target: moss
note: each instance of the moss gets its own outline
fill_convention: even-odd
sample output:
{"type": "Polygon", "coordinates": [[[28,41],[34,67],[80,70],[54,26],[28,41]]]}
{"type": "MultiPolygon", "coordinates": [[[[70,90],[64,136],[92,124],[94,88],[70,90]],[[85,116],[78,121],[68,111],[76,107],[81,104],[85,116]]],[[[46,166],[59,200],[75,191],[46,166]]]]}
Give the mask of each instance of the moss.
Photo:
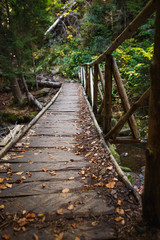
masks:
{"type": "Polygon", "coordinates": [[[120,156],[116,151],[116,146],[113,144],[112,143],[109,147],[110,150],[112,154],[117,162],[118,163],[120,163],[120,156]]]}
{"type": "Polygon", "coordinates": [[[18,123],[26,123],[30,121],[34,118],[37,113],[36,112],[32,112],[27,114],[21,113],[20,113],[4,112],[1,115],[2,121],[5,122],[14,124],[16,123],[20,124],[18,123]]]}

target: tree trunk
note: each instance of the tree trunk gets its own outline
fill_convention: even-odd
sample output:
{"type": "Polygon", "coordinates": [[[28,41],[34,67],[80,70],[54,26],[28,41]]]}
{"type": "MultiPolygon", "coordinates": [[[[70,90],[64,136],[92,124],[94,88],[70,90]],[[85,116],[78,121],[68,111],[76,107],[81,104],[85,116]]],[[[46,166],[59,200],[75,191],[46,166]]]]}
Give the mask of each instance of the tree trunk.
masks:
{"type": "Polygon", "coordinates": [[[150,106],[149,129],[148,140],[148,144],[146,154],[145,183],[143,197],[143,217],[152,225],[160,227],[160,44],[159,46],[160,38],[160,1],[156,0],[156,15],[155,32],[155,36],[154,55],[153,62],[151,66],[151,85],[150,106]]]}
{"type": "Polygon", "coordinates": [[[23,99],[21,91],[19,86],[18,81],[16,78],[12,78],[11,80],[10,78],[11,86],[12,93],[14,97],[14,101],[19,104],[21,104],[23,101],[23,99]]]}

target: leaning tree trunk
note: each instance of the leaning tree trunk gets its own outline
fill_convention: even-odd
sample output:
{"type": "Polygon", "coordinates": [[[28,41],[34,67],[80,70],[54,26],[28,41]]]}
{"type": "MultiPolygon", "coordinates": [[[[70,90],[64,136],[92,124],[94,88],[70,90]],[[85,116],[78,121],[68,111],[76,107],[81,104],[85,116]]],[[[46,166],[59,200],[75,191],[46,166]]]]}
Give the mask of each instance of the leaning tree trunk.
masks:
{"type": "Polygon", "coordinates": [[[18,82],[17,78],[13,78],[9,81],[11,82],[11,87],[12,93],[14,97],[14,101],[19,104],[21,104],[23,101],[22,93],[21,92],[18,82]]]}
{"type": "Polygon", "coordinates": [[[160,44],[159,46],[160,40],[160,1],[156,0],[156,15],[155,32],[155,36],[154,55],[153,62],[151,66],[151,86],[150,105],[149,128],[148,140],[148,144],[146,158],[145,181],[144,191],[143,198],[143,217],[152,225],[160,227],[160,44]]]}

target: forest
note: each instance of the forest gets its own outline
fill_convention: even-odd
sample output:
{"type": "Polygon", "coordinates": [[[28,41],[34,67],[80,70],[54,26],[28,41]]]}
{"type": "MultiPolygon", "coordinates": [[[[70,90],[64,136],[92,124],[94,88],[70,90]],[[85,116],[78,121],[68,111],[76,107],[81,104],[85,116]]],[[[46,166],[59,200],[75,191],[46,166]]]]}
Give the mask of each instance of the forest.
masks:
{"type": "MultiPolygon", "coordinates": [[[[63,0],[27,0],[23,1],[19,0],[2,0],[0,4],[0,140],[13,128],[18,124],[25,124],[31,121],[36,115],[38,111],[42,110],[64,81],[80,81],[79,77],[81,66],[95,60],[109,48],[112,43],[123,31],[145,6],[149,2],[153,2],[146,0],[74,0],[67,1],[63,0]]],[[[152,66],[153,59],[156,59],[155,48],[158,52],[158,43],[154,45],[156,33],[155,32],[155,23],[156,13],[153,13],[141,27],[126,40],[114,51],[112,55],[116,60],[127,96],[131,105],[135,103],[151,85],[156,73],[154,76],[154,65],[152,66]]],[[[149,146],[146,151],[146,155],[148,160],[147,170],[157,168],[156,175],[159,168],[157,161],[157,154],[155,158],[152,150],[159,153],[158,139],[154,141],[155,135],[152,127],[159,123],[159,119],[154,110],[160,107],[153,108],[152,104],[158,101],[158,96],[154,91],[156,87],[154,85],[151,101],[149,104],[149,97],[140,108],[135,113],[135,117],[139,132],[139,139],[146,144],[149,136],[149,146]],[[152,123],[156,117],[157,124],[152,123]],[[152,164],[148,159],[153,159],[152,164]]],[[[157,203],[159,198],[158,178],[151,183],[150,182],[154,173],[154,169],[151,173],[147,172],[146,184],[157,186],[154,194],[155,202],[149,194],[147,200],[144,196],[143,205],[143,214],[145,219],[151,217],[151,224],[160,226],[160,217],[157,216],[160,211],[157,203]],[[152,208],[153,212],[158,212],[155,217],[148,208],[155,203],[156,209],[152,208]]],[[[123,113],[122,101],[114,83],[112,89],[112,105],[114,124],[122,117],[123,113]]],[[[103,127],[103,121],[97,113],[97,119],[100,126],[103,127]]],[[[112,144],[111,149],[112,153],[116,155],[116,145],[112,144]]],[[[102,75],[105,71],[105,64],[101,62],[102,75]]],[[[133,184],[133,177],[129,172],[128,178],[133,184]]],[[[129,169],[131,165],[125,165],[123,169],[129,169]]],[[[137,190],[142,194],[143,190],[143,186],[137,190]]],[[[142,186],[145,180],[144,177],[141,181],[142,186]]],[[[127,123],[124,128],[128,130],[127,123]]],[[[147,186],[144,192],[148,191],[147,186]]],[[[157,82],[157,92],[158,90],[158,80],[157,82]]],[[[159,22],[158,15],[157,26],[159,22]]]]}

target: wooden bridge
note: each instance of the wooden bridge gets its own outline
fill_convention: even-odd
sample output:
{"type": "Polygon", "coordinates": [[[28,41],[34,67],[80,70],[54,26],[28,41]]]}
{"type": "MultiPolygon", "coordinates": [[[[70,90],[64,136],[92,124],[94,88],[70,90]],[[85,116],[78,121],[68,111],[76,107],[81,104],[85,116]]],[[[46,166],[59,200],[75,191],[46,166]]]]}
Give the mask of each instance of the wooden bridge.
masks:
{"type": "Polygon", "coordinates": [[[143,102],[149,95],[150,89],[148,89],[140,99],[131,107],[124,89],[116,61],[112,56],[113,51],[141,25],[155,11],[154,1],[149,1],[145,8],[114,42],[109,49],[93,62],[84,65],[81,69],[81,81],[95,114],[103,114],[103,133],[99,130],[101,137],[99,137],[94,127],[93,119],[92,119],[83,96],[83,91],[79,83],[64,83],[62,88],[50,104],[42,112],[41,117],[32,122],[23,131],[23,139],[17,136],[10,149],[6,146],[0,153],[1,158],[0,163],[0,199],[1,235],[2,239],[53,239],[67,239],[72,240],[87,239],[117,239],[118,229],[121,227],[135,215],[136,208],[132,209],[132,206],[136,201],[132,194],[127,190],[123,182],[138,196],[124,174],[118,167],[107,147],[103,137],[107,140],[112,139],[119,142],[139,141],[139,136],[133,113],[143,102]],[[125,113],[112,130],[111,128],[112,104],[111,100],[112,91],[112,76],[113,74],[124,107],[125,113]],[[133,139],[119,139],[118,135],[123,126],[126,121],[128,121],[133,135],[133,139]],[[105,60],[105,74],[102,73],[99,64],[105,60]],[[98,94],[102,100],[99,109],[97,102],[98,94]],[[124,203],[120,200],[123,194],[124,203]],[[116,222],[120,223],[116,229],[116,222]],[[102,142],[106,148],[102,148],[102,142]],[[127,201],[131,204],[128,206],[127,201]]]}

